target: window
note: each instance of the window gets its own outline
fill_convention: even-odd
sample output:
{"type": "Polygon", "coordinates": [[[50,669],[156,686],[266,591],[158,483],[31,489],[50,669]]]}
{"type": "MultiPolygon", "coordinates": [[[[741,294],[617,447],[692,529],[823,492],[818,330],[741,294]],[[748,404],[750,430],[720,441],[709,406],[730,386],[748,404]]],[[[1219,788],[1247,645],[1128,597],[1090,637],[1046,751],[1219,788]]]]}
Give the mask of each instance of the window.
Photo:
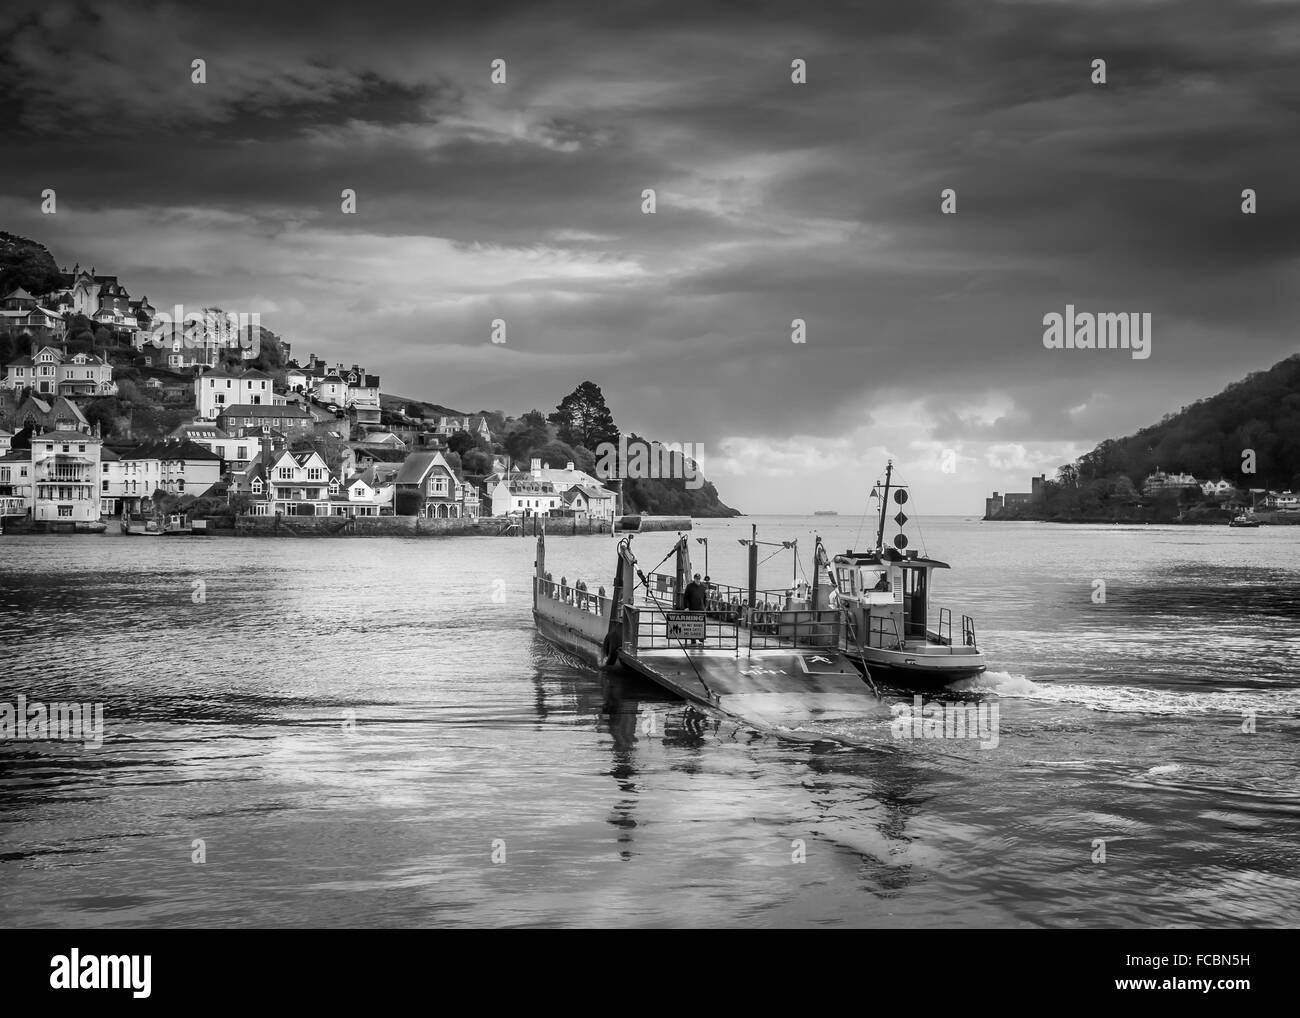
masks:
{"type": "Polygon", "coordinates": [[[109,482],[105,479],[101,484],[101,491],[107,493],[109,489],[109,482]]]}
{"type": "Polygon", "coordinates": [[[310,468],[308,471],[308,480],[318,481],[322,479],[322,472],[320,468],[310,468]]]}
{"type": "Polygon", "coordinates": [[[294,472],[292,468],[288,467],[279,467],[278,477],[281,479],[287,479],[292,480],[294,472]]]}
{"type": "Polygon", "coordinates": [[[243,460],[248,458],[247,446],[240,446],[237,450],[237,459],[243,460]]]}
{"type": "Polygon", "coordinates": [[[62,444],[62,452],[67,453],[70,451],[70,444],[62,444]]]}
{"type": "Polygon", "coordinates": [[[58,516],[62,518],[70,518],[73,514],[73,507],[69,505],[65,506],[61,504],[58,508],[58,516]]]}
{"type": "Polygon", "coordinates": [[[254,478],[251,486],[253,493],[260,494],[263,489],[262,483],[260,478],[254,478]]]}
{"type": "Polygon", "coordinates": [[[87,450],[84,444],[78,444],[78,452],[83,453],[87,450]]]}
{"type": "Polygon", "coordinates": [[[49,452],[53,452],[55,447],[51,444],[47,444],[46,447],[46,451],[49,452]]]}

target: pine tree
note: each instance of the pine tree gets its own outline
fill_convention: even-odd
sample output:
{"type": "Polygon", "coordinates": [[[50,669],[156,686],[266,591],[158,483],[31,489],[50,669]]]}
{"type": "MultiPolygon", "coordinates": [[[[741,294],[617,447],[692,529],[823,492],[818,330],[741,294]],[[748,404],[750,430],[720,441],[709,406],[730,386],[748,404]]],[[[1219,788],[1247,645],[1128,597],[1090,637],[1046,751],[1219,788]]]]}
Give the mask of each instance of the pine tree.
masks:
{"type": "Polygon", "coordinates": [[[562,400],[557,409],[548,419],[559,427],[558,438],[564,443],[593,450],[602,442],[618,443],[619,432],[599,386],[589,380],[584,382],[562,400]]]}

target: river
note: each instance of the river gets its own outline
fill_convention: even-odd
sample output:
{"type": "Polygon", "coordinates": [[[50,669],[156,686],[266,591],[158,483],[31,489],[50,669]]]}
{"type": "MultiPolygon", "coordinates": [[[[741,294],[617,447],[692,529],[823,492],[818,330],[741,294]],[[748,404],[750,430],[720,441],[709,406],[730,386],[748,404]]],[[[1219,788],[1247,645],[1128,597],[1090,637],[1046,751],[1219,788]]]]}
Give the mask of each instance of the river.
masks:
{"type": "MultiPolygon", "coordinates": [[[[890,707],[910,700],[900,692],[813,744],[759,735],[628,680],[608,681],[535,637],[529,605],[534,541],[502,538],[131,538],[115,535],[0,537],[0,699],[103,704],[103,744],[0,741],[0,923],[7,927],[772,926],[915,927],[1279,927],[1295,925],[1300,882],[1300,528],[1061,526],[934,517],[914,521],[925,551],[954,567],[937,575],[933,603],[973,615],[990,672],[946,695],[951,703],[997,706],[997,740],[896,738],[890,707]]],[[[816,527],[832,551],[870,544],[869,528],[850,518],[763,517],[697,522],[692,538],[707,537],[712,578],[741,584],[750,523],[764,541],[796,538],[807,569],[816,527]]],[[[553,574],[609,587],[615,563],[610,537],[552,538],[546,560],[553,574]]],[[[766,548],[760,586],[785,585],[792,553],[766,548]]],[[[670,550],[673,534],[643,534],[634,543],[644,569],[670,550]]]]}

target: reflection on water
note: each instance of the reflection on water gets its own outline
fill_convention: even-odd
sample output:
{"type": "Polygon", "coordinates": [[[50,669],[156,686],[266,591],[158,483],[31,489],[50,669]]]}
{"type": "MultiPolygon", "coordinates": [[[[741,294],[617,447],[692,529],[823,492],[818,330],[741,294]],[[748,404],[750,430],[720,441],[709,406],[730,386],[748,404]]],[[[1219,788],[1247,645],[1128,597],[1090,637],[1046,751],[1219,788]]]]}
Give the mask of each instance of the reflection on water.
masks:
{"type": "MultiPolygon", "coordinates": [[[[1070,528],[925,521],[929,550],[955,566],[938,579],[937,603],[974,613],[992,671],[949,697],[999,703],[998,748],[957,740],[894,740],[888,727],[893,694],[859,719],[828,723],[827,742],[784,742],[680,702],[638,679],[592,671],[533,635],[528,598],[533,542],[501,539],[132,542],[111,537],[6,539],[0,550],[1,703],[29,698],[104,703],[107,739],[99,750],[52,742],[0,742],[0,919],[9,925],[212,926],[661,925],[1015,926],[1290,925],[1300,893],[1300,785],[1295,778],[1300,664],[1300,533],[1159,528],[1070,528]],[[1093,603],[1094,579],[1106,580],[1106,603],[1093,603]],[[192,602],[193,581],[202,579],[207,602],[192,602]]],[[[552,569],[602,582],[613,563],[609,538],[577,538],[547,547],[552,569]]],[[[706,521],[713,576],[740,577],[744,551],[731,540],[748,521],[706,521]]],[[[760,528],[811,546],[811,519],[760,521],[760,528]]],[[[856,522],[823,524],[829,548],[849,547],[856,522]]],[[[638,537],[641,558],[657,562],[672,535],[638,537]]],[[[785,583],[791,564],[780,559],[760,585],[785,583]]]]}

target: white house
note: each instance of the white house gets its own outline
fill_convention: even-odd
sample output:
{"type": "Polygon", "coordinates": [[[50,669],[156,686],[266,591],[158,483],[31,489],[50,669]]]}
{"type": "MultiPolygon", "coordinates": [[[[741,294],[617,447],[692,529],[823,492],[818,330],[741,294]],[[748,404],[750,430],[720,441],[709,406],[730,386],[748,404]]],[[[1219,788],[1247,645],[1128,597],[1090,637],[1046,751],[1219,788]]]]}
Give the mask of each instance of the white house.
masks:
{"type": "Polygon", "coordinates": [[[51,431],[33,437],[31,451],[34,492],[33,520],[55,523],[85,523],[98,521],[100,504],[97,491],[101,442],[98,437],[79,431],[51,431]]]}
{"type": "Polygon", "coordinates": [[[30,451],[14,452],[7,450],[0,457],[0,516],[27,516],[32,512],[33,506],[32,463],[30,451]]]}
{"type": "Polygon", "coordinates": [[[604,487],[578,484],[563,492],[564,506],[576,513],[593,519],[612,520],[615,514],[615,494],[604,487]]]}
{"type": "Polygon", "coordinates": [[[315,388],[315,396],[318,401],[328,405],[332,404],[342,408],[347,404],[348,385],[338,374],[331,374],[326,376],[318,382],[315,388]]]}
{"type": "MultiPolygon", "coordinates": [[[[213,451],[192,441],[163,441],[147,443],[132,449],[120,450],[117,455],[120,459],[121,507],[131,513],[148,511],[155,491],[161,490],[170,495],[202,497],[221,477],[221,457],[213,451]]],[[[108,489],[102,489],[102,480],[112,480],[116,471],[109,471],[101,480],[101,496],[106,492],[113,498],[111,482],[108,489]]]]}
{"type": "Polygon", "coordinates": [[[199,420],[194,422],[181,424],[169,434],[169,438],[175,441],[189,441],[208,449],[220,457],[227,469],[244,470],[252,458],[257,455],[259,448],[256,437],[231,436],[212,422],[199,420]]]}
{"type": "Polygon", "coordinates": [[[1286,511],[1294,511],[1300,508],[1300,496],[1290,491],[1280,492],[1270,492],[1265,500],[1265,506],[1270,509],[1286,511]]]}
{"type": "Polygon", "coordinates": [[[564,507],[563,492],[556,489],[555,485],[548,481],[536,480],[525,474],[514,474],[507,477],[499,477],[489,489],[492,515],[503,516],[518,513],[526,516],[549,515],[550,511],[564,507]]]}
{"type": "Polygon", "coordinates": [[[345,505],[335,505],[335,510],[341,514],[367,516],[392,514],[394,510],[395,478],[400,468],[397,464],[374,465],[346,480],[343,493],[340,497],[345,505]]]}
{"type": "Polygon", "coordinates": [[[275,405],[271,376],[255,369],[244,371],[230,371],[223,368],[201,373],[194,381],[196,409],[203,419],[214,420],[229,407],[237,405],[275,405]]]}
{"type": "Polygon", "coordinates": [[[62,351],[51,346],[45,346],[33,357],[19,357],[6,366],[5,377],[0,384],[9,389],[32,388],[36,393],[54,395],[112,396],[118,392],[118,387],[112,378],[112,366],[100,357],[84,353],[69,356],[62,351]]]}
{"type": "Polygon", "coordinates": [[[1236,493],[1236,487],[1230,482],[1225,479],[1221,479],[1217,481],[1205,481],[1201,486],[1201,490],[1206,497],[1219,498],[1221,499],[1230,497],[1236,493]]]}

